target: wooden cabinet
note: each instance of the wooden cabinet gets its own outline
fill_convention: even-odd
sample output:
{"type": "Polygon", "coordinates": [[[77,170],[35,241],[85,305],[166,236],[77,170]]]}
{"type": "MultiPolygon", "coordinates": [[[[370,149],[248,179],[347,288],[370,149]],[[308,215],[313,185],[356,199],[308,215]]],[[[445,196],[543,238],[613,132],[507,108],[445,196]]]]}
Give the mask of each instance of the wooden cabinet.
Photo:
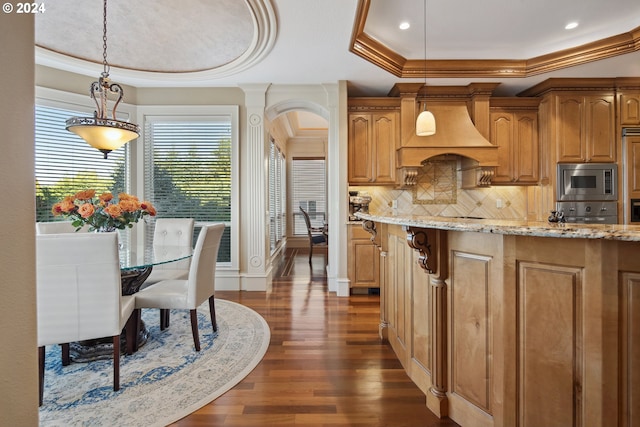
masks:
{"type": "Polygon", "coordinates": [[[498,161],[499,165],[496,169],[496,174],[492,180],[492,184],[536,184],[539,179],[538,117],[536,111],[513,111],[501,109],[492,109],[490,116],[491,125],[490,136],[492,143],[498,146],[498,161]]]}
{"type": "Polygon", "coordinates": [[[380,253],[378,248],[371,240],[371,235],[362,228],[361,224],[350,224],[348,227],[348,260],[347,264],[348,272],[348,276],[351,288],[379,288],[379,271],[380,253]]]}
{"type": "Polygon", "coordinates": [[[348,181],[350,185],[394,185],[396,181],[396,150],[400,137],[400,129],[399,122],[400,112],[399,98],[349,98],[348,156],[348,181]]]}
{"type": "Polygon", "coordinates": [[[609,94],[595,95],[563,94],[556,97],[556,132],[557,154],[558,162],[616,162],[615,117],[615,111],[614,96],[609,94]]]}
{"type": "Polygon", "coordinates": [[[624,126],[629,125],[640,125],[640,91],[634,91],[632,92],[623,92],[619,94],[619,112],[620,124],[624,126]]]}
{"type": "Polygon", "coordinates": [[[625,204],[624,223],[628,224],[631,223],[631,214],[630,199],[640,199],[640,135],[626,136],[625,155],[627,172],[625,179],[626,181],[621,184],[627,187],[627,199],[625,204]]]}
{"type": "Polygon", "coordinates": [[[349,115],[349,137],[348,142],[349,162],[349,174],[348,179],[350,185],[364,184],[369,185],[373,184],[380,185],[395,184],[396,160],[395,152],[396,148],[396,143],[399,139],[398,112],[379,112],[377,113],[353,113],[349,115]]]}
{"type": "Polygon", "coordinates": [[[640,408],[640,339],[640,262],[636,256],[640,243],[599,239],[573,239],[422,229],[389,224],[382,240],[388,244],[387,279],[381,289],[381,310],[386,337],[410,378],[425,392],[427,405],[436,414],[449,416],[461,426],[503,427],[508,426],[635,426],[635,408],[640,408]],[[429,259],[435,259],[429,274],[417,267],[416,252],[408,247],[415,242],[429,259]]]}

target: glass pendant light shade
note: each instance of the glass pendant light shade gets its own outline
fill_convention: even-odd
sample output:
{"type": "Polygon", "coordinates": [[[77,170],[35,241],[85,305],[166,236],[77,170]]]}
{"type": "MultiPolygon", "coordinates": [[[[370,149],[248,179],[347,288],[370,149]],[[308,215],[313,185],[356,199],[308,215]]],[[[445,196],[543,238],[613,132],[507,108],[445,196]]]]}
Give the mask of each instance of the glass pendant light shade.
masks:
{"type": "Polygon", "coordinates": [[[139,129],[137,125],[130,123],[117,120],[94,117],[72,117],[66,121],[66,129],[78,135],[93,147],[104,153],[104,158],[107,158],[108,153],[119,148],[128,142],[139,136],[139,129]]]}
{"type": "Polygon", "coordinates": [[[436,124],[434,115],[430,111],[426,110],[426,105],[425,110],[420,113],[417,118],[416,125],[416,136],[430,136],[436,134],[436,124]]]}

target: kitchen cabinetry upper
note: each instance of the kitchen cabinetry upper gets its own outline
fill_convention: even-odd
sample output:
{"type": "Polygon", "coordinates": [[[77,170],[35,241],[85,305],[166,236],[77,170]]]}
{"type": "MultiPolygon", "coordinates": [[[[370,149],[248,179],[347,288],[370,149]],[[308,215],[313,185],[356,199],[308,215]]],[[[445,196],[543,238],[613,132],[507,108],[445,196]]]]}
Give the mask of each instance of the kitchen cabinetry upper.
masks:
{"type": "Polygon", "coordinates": [[[498,146],[498,161],[499,165],[496,169],[496,173],[491,184],[536,184],[539,179],[539,152],[537,103],[539,99],[534,99],[535,103],[532,109],[514,108],[504,105],[491,107],[490,118],[490,138],[492,143],[498,146]]]}
{"type": "Polygon", "coordinates": [[[556,130],[557,152],[558,162],[616,162],[615,117],[614,94],[594,94],[590,95],[574,94],[562,94],[556,96],[556,130]]]}
{"type": "Polygon", "coordinates": [[[640,125],[640,91],[634,91],[632,92],[621,92],[619,95],[619,111],[620,123],[622,126],[631,125],[640,125]]]}
{"type": "Polygon", "coordinates": [[[348,171],[348,180],[350,185],[394,185],[396,181],[396,150],[399,139],[399,106],[395,109],[392,104],[399,102],[393,98],[391,106],[387,99],[378,99],[379,106],[371,105],[377,98],[367,100],[365,104],[357,104],[350,98],[349,103],[348,171]]]}

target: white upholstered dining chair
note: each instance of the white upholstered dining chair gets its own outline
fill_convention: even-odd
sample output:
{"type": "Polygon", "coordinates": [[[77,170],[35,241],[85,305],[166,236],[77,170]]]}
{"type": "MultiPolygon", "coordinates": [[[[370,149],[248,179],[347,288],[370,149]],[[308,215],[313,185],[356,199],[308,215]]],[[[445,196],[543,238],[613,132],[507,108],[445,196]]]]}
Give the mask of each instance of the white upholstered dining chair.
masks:
{"type": "Polygon", "coordinates": [[[135,308],[134,296],[122,296],[117,237],[116,233],[65,233],[36,235],[37,299],[37,319],[39,360],[40,404],[42,404],[44,384],[45,345],[62,344],[63,365],[69,364],[69,343],[73,342],[106,337],[112,337],[113,345],[113,391],[119,391],[120,335],[126,324],[127,354],[131,353],[134,347],[136,319],[132,314],[135,308]]]}
{"type": "MultiPolygon", "coordinates": [[[[74,233],[76,228],[72,225],[72,221],[51,221],[49,222],[36,222],[36,234],[51,234],[68,233],[74,233]]],[[[77,232],[88,232],[88,227],[84,227],[77,232]]]]}
{"type": "Polygon", "coordinates": [[[224,224],[202,225],[195,247],[187,279],[172,279],[162,281],[141,290],[136,295],[136,318],[139,324],[140,316],[140,309],[144,308],[175,309],[186,309],[190,310],[192,332],[196,351],[200,351],[197,315],[197,308],[208,299],[213,332],[217,331],[214,302],[215,284],[215,274],[217,259],[221,238],[225,228],[224,224]]]}
{"type": "MultiPolygon", "coordinates": [[[[192,251],[192,243],[195,221],[193,218],[158,218],[155,223],[155,227],[153,239],[153,246],[154,256],[157,258],[165,257],[166,259],[175,258],[174,255],[180,255],[192,251]]],[[[176,279],[186,279],[188,276],[191,259],[186,259],[165,264],[159,264],[154,266],[152,272],[145,281],[145,287],[163,280],[176,279]]]]}

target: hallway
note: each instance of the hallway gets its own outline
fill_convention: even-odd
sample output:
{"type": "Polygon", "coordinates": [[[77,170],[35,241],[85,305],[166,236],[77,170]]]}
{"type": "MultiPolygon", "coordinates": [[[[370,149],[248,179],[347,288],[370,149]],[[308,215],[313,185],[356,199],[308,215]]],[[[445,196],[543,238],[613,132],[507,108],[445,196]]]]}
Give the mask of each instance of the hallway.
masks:
{"type": "Polygon", "coordinates": [[[391,348],[378,339],[379,313],[379,295],[358,295],[347,298],[328,295],[325,273],[326,253],[314,253],[311,268],[308,262],[308,252],[292,249],[287,254],[274,276],[272,292],[250,292],[218,291],[215,297],[241,303],[255,310],[265,318],[271,329],[271,343],[263,360],[242,382],[222,396],[174,425],[181,426],[336,426],[405,426],[409,427],[458,426],[449,419],[440,420],[425,407],[425,396],[407,376],[391,348]]]}

